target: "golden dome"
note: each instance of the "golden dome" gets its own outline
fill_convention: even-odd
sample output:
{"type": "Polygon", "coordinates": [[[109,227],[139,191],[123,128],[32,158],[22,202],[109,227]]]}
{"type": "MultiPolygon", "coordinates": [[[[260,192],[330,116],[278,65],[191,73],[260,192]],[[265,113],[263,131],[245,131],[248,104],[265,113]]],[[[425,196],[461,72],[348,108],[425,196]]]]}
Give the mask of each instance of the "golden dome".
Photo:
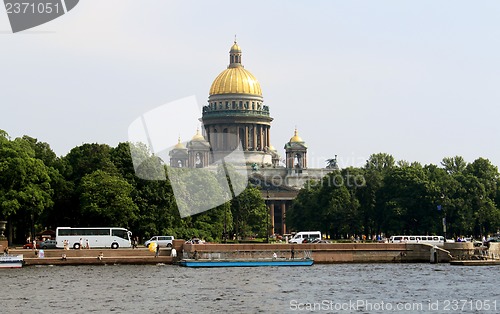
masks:
{"type": "Polygon", "coordinates": [[[174,149],[186,149],[186,148],[181,142],[180,137],[178,138],[178,142],[174,147],[174,149]]]}
{"type": "Polygon", "coordinates": [[[241,66],[237,67],[229,68],[220,73],[217,77],[212,84],[209,94],[211,95],[222,94],[228,94],[232,93],[239,94],[250,94],[262,96],[262,91],[259,83],[255,77],[241,66]]]}
{"type": "Polygon", "coordinates": [[[240,47],[237,43],[236,41],[235,41],[230,50],[230,52],[241,52],[241,48],[240,47]]]}
{"type": "Polygon", "coordinates": [[[192,137],[192,141],[205,141],[205,139],[202,134],[201,135],[198,128],[196,134],[192,137]]]}
{"type": "Polygon", "coordinates": [[[262,96],[262,91],[259,83],[257,80],[249,71],[245,70],[241,63],[241,48],[235,41],[230,50],[230,63],[227,69],[223,71],[216,77],[211,86],[209,95],[228,94],[248,94],[262,96]]]}
{"type": "Polygon", "coordinates": [[[296,130],[295,128],[294,135],[290,140],[289,142],[304,142],[300,136],[298,134],[297,128],[296,130]]]}

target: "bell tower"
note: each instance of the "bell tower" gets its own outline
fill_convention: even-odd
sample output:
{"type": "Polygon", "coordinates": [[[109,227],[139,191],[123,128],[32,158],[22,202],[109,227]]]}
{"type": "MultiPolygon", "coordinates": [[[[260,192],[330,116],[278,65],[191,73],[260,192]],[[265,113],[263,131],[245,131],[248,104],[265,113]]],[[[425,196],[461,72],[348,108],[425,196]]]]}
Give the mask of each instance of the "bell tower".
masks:
{"type": "Polygon", "coordinates": [[[296,128],[293,136],[288,143],[286,143],[284,148],[286,152],[286,167],[288,170],[289,174],[302,174],[303,170],[307,169],[307,146],[298,133],[296,128]]]}

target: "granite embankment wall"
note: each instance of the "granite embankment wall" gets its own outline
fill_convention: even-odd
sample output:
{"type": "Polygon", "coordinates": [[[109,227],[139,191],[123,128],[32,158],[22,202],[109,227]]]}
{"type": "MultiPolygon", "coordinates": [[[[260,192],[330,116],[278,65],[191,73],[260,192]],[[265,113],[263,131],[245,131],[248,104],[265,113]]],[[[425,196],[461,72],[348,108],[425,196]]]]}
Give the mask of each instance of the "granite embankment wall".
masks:
{"type": "Polygon", "coordinates": [[[500,255],[500,243],[498,242],[492,242],[490,243],[489,244],[489,249],[488,247],[489,252],[496,255],[500,255]]]}
{"type": "Polygon", "coordinates": [[[161,248],[157,258],[154,253],[145,248],[133,249],[95,249],[68,250],[56,249],[51,249],[43,250],[44,256],[42,259],[40,256],[40,250],[36,255],[34,250],[26,249],[11,249],[9,254],[23,254],[24,260],[26,266],[33,265],[76,265],[99,264],[152,264],[163,263],[168,264],[172,263],[171,249],[161,248]],[[104,254],[101,260],[97,259],[100,253],[104,254]],[[66,256],[66,260],[61,259],[64,253],[66,256]]]}
{"type": "MultiPolygon", "coordinates": [[[[425,244],[353,243],[307,244],[187,244],[182,240],[175,240],[173,245],[178,254],[177,259],[193,255],[194,251],[198,252],[201,258],[254,258],[271,257],[275,251],[280,258],[290,258],[292,247],[295,252],[295,258],[301,258],[307,256],[311,257],[318,263],[429,263],[431,259],[431,252],[433,246],[425,244]]],[[[159,257],[155,257],[154,253],[145,248],[137,249],[116,249],[63,250],[59,249],[44,250],[44,259],[37,256],[33,250],[11,249],[11,254],[23,254],[26,265],[73,265],[96,264],[150,264],[163,263],[168,264],[173,262],[170,249],[162,248],[159,257]],[[102,252],[104,257],[100,260],[96,257],[102,252]],[[66,260],[61,259],[62,254],[66,254],[66,260]]],[[[438,262],[449,262],[452,257],[475,254],[472,243],[446,243],[443,248],[437,248],[438,262]]],[[[500,243],[490,243],[490,251],[500,255],[500,243]]]]}
{"type": "MultiPolygon", "coordinates": [[[[298,258],[309,256],[313,258],[316,263],[380,263],[403,262],[430,262],[431,252],[433,246],[424,244],[408,244],[400,243],[396,244],[382,243],[336,243],[324,244],[196,244],[183,244],[184,255],[191,256],[196,250],[201,258],[252,258],[271,257],[275,251],[280,258],[290,258],[292,247],[295,252],[295,257],[298,258]]],[[[437,248],[438,262],[449,262],[451,258],[447,250],[437,248]]]]}

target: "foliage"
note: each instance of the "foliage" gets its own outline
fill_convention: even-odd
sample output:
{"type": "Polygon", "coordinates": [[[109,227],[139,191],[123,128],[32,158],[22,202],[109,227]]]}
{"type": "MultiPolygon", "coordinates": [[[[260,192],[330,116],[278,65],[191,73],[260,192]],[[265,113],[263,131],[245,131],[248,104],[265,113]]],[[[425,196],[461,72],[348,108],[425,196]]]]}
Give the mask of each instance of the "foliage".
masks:
{"type": "Polygon", "coordinates": [[[80,188],[80,195],[82,219],[82,223],[88,226],[111,226],[115,225],[127,227],[134,222],[137,217],[136,213],[138,208],[132,199],[131,194],[133,190],[132,185],[125,181],[121,176],[109,174],[102,170],[97,170],[92,173],[84,176],[81,181],[80,188]]]}
{"type": "Polygon", "coordinates": [[[382,153],[371,155],[364,168],[347,168],[340,173],[332,172],[327,176],[331,179],[304,186],[294,201],[292,209],[287,212],[287,223],[290,228],[297,230],[320,230],[325,234],[338,238],[359,234],[373,235],[383,233],[387,235],[394,234],[442,234],[444,230],[442,220],[446,218],[447,235],[455,236],[462,235],[486,235],[498,232],[500,228],[500,178],[497,167],[493,166],[487,159],[479,158],[468,164],[459,156],[444,158],[440,167],[433,165],[423,166],[417,162],[397,161],[390,155],[382,153]],[[347,180],[350,178],[363,178],[357,183],[347,180]]]}
{"type": "MultiPolygon", "coordinates": [[[[8,219],[10,232],[15,241],[21,242],[33,232],[47,228],[54,229],[59,226],[112,225],[129,227],[137,237],[148,238],[153,235],[168,234],[180,238],[200,237],[210,241],[221,241],[225,230],[239,238],[250,236],[265,236],[269,221],[269,215],[260,190],[246,186],[246,179],[231,166],[223,165],[216,172],[188,171],[180,182],[171,181],[170,175],[178,176],[184,170],[173,170],[166,166],[160,158],[151,154],[146,146],[138,144],[120,143],[115,147],[101,144],[84,144],[74,148],[65,156],[57,157],[48,144],[28,136],[13,139],[4,131],[0,129],[0,219],[8,219]],[[181,218],[178,209],[187,208],[215,207],[201,213],[181,218]],[[189,193],[193,184],[202,188],[200,193],[189,193]],[[133,165],[131,153],[141,161],[140,165],[133,165]]],[[[300,191],[286,215],[287,227],[292,230],[318,230],[334,238],[344,238],[358,234],[368,235],[406,233],[443,234],[442,218],[446,218],[447,235],[451,236],[464,235],[485,235],[497,232],[500,228],[500,175],[497,168],[487,159],[479,158],[468,164],[461,156],[443,158],[440,165],[422,165],[416,162],[397,161],[389,153],[372,154],[363,167],[338,170],[333,159],[327,160],[332,173],[317,181],[309,181],[300,191]]]]}
{"type": "Polygon", "coordinates": [[[51,187],[51,169],[44,164],[42,160],[36,158],[36,154],[29,141],[23,138],[17,138],[14,140],[10,140],[7,133],[0,131],[0,217],[11,222],[11,226],[15,223],[19,231],[25,234],[29,234],[33,228],[37,219],[43,214],[45,210],[53,205],[53,190],[51,187]]]}

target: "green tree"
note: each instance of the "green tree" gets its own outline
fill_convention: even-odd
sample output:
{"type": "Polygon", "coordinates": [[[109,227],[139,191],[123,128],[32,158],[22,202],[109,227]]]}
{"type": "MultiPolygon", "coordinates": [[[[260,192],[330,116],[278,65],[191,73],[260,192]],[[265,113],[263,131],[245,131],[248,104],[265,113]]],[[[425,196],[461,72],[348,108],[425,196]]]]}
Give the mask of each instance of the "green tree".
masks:
{"type": "Polygon", "coordinates": [[[295,199],[293,200],[291,208],[287,210],[286,217],[286,223],[289,229],[298,231],[303,230],[319,230],[325,234],[328,230],[328,224],[322,224],[321,219],[317,214],[317,210],[319,209],[318,198],[321,186],[321,181],[309,181],[304,184],[306,185],[299,192],[295,199]]]}
{"type": "Polygon", "coordinates": [[[133,201],[131,195],[134,188],[119,175],[113,175],[101,170],[97,170],[92,173],[84,176],[81,181],[80,188],[80,195],[82,218],[82,222],[88,225],[107,226],[118,226],[129,227],[137,217],[137,206],[133,201]]]}
{"type": "Polygon", "coordinates": [[[231,210],[233,218],[233,224],[234,232],[237,237],[246,237],[256,235],[263,237],[267,235],[267,229],[269,217],[267,208],[264,200],[262,197],[260,190],[255,187],[248,186],[244,191],[231,201],[231,210]]]}
{"type": "MultiPolygon", "coordinates": [[[[6,132],[1,132],[0,139],[0,185],[0,216],[9,221],[10,228],[16,224],[17,229],[16,239],[23,239],[29,234],[33,235],[35,227],[35,223],[44,210],[53,205],[52,198],[53,191],[50,184],[49,168],[39,159],[35,158],[35,152],[27,140],[20,138],[14,140],[10,140],[6,132]]],[[[8,238],[12,241],[12,235],[8,238]]],[[[11,234],[12,229],[8,230],[11,234]]]]}

